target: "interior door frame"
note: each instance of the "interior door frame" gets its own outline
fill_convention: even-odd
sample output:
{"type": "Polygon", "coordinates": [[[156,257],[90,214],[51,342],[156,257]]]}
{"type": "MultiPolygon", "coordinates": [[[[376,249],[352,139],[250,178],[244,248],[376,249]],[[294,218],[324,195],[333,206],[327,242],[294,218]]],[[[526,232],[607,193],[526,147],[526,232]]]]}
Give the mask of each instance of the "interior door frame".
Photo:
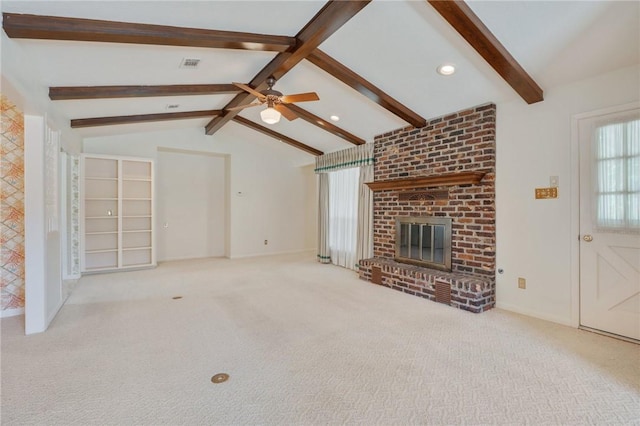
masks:
{"type": "Polygon", "coordinates": [[[572,236],[571,251],[571,325],[576,328],[580,328],[580,213],[580,144],[579,125],[581,120],[590,119],[596,117],[615,113],[619,113],[640,108],[640,101],[637,101],[625,104],[572,115],[571,120],[571,176],[570,189],[571,199],[570,203],[571,209],[571,223],[570,227],[572,236]]]}
{"type": "Polygon", "coordinates": [[[59,194],[60,174],[60,159],[59,154],[60,132],[52,130],[46,117],[24,114],[25,136],[25,266],[25,334],[32,334],[45,331],[64,303],[62,295],[62,275],[58,273],[62,265],[60,261],[60,239],[53,250],[48,244],[52,233],[60,237],[60,205],[59,194]],[[48,213],[46,178],[47,164],[47,146],[50,140],[55,140],[56,163],[55,214],[53,218],[48,213]],[[55,262],[56,270],[53,276],[47,262],[55,262]]]}

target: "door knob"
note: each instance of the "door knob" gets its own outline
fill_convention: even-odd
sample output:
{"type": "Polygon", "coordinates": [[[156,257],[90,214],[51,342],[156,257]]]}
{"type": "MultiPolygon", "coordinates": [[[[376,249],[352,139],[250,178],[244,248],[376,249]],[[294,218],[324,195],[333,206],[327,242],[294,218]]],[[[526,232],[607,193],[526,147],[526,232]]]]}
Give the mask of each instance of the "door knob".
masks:
{"type": "Polygon", "coordinates": [[[583,240],[586,242],[591,242],[593,239],[592,235],[591,235],[588,234],[583,236],[583,240]]]}

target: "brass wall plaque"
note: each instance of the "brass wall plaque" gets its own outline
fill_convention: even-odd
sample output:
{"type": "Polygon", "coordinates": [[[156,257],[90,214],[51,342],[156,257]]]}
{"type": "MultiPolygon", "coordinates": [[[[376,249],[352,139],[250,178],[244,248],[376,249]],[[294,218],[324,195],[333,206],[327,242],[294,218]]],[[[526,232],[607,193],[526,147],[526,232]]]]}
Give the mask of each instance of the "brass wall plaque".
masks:
{"type": "Polygon", "coordinates": [[[549,187],[547,188],[536,188],[535,191],[535,198],[538,199],[553,199],[558,198],[558,188],[554,187],[549,187]]]}

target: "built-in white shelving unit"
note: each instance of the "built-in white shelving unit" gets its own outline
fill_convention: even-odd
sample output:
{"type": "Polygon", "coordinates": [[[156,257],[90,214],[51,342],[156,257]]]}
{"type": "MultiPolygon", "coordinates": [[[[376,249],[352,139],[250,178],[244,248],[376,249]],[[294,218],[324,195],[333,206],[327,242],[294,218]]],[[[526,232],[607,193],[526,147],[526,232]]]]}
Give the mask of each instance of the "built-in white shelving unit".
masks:
{"type": "Polygon", "coordinates": [[[81,269],[84,273],[148,267],[156,266],[154,244],[153,161],[148,159],[87,154],[83,154],[81,161],[82,178],[81,199],[81,242],[82,246],[81,269]]]}

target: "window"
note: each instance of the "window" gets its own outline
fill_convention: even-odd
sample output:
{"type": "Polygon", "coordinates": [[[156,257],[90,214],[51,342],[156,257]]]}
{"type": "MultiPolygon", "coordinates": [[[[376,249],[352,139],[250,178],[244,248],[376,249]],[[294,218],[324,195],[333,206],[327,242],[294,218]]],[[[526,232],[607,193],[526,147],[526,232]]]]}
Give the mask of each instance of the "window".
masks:
{"type": "Polygon", "coordinates": [[[597,228],[601,230],[616,231],[627,231],[640,232],[640,120],[636,119],[619,122],[603,124],[596,127],[594,137],[594,155],[596,166],[596,201],[595,212],[597,228]]]}

